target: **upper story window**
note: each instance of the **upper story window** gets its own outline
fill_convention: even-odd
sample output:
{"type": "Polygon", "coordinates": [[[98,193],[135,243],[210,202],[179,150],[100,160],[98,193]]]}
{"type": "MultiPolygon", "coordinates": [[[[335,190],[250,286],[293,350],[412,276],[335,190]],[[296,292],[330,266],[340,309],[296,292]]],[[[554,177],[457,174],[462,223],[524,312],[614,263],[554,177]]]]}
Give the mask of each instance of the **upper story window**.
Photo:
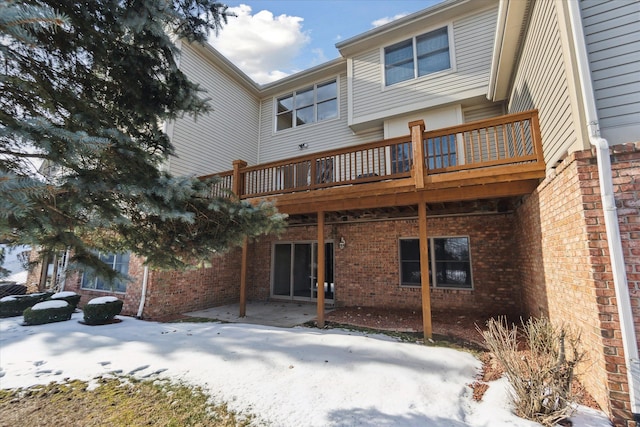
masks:
{"type": "Polygon", "coordinates": [[[332,119],[338,117],[337,80],[335,80],[314,85],[286,95],[277,99],[276,118],[276,130],[278,131],[300,126],[307,124],[332,119]]]}
{"type": "Polygon", "coordinates": [[[384,52],[385,72],[385,82],[387,86],[400,82],[420,77],[435,72],[451,68],[451,64],[448,31],[448,27],[444,27],[385,48],[384,52]]]}

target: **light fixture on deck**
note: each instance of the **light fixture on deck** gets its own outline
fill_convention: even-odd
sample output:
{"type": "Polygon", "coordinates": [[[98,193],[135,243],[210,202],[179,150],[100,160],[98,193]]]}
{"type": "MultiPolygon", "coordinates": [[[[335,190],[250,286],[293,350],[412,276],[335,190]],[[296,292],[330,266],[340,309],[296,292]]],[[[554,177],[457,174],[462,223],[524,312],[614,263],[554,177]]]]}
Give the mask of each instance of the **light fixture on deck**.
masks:
{"type": "Polygon", "coordinates": [[[344,237],[340,237],[340,240],[338,245],[341,250],[345,248],[346,244],[344,237]]]}
{"type": "Polygon", "coordinates": [[[298,144],[299,149],[302,150],[308,148],[308,143],[300,143],[302,144],[298,144]]]}

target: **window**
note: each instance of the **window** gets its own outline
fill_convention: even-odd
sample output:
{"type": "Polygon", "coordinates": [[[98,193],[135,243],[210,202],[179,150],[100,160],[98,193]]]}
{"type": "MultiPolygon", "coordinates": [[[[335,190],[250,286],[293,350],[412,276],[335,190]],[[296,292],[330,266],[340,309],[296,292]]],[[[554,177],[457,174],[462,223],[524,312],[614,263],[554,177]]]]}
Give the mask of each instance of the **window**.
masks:
{"type": "Polygon", "coordinates": [[[276,130],[278,131],[311,123],[328,120],[338,117],[337,80],[333,80],[325,83],[315,85],[278,98],[276,102],[276,130]]]}
{"type": "Polygon", "coordinates": [[[387,86],[400,82],[420,77],[435,72],[451,68],[450,51],[449,46],[448,27],[444,27],[416,37],[384,48],[385,82],[387,86]]]}
{"type": "Polygon", "coordinates": [[[412,146],[410,142],[409,142],[392,145],[390,148],[391,168],[391,173],[393,174],[405,172],[409,172],[411,170],[413,153],[412,152],[412,146]]]}
{"type": "Polygon", "coordinates": [[[433,258],[431,261],[435,268],[432,268],[433,281],[436,287],[457,288],[472,288],[469,243],[468,237],[455,237],[453,238],[435,238],[431,240],[433,258]]]}
{"type": "MultiPolygon", "coordinates": [[[[87,275],[83,275],[82,280],[81,287],[85,289],[92,289],[119,292],[126,292],[126,281],[122,280],[117,280],[112,284],[107,283],[99,278],[92,278],[87,275]]],[[[128,274],[129,261],[130,257],[130,253],[116,254],[104,254],[100,253],[99,256],[101,260],[112,267],[116,271],[124,275],[128,274]]]]}
{"type": "MultiPolygon", "coordinates": [[[[470,249],[468,237],[447,237],[445,238],[431,238],[428,242],[429,246],[428,255],[429,263],[430,285],[437,288],[449,288],[468,289],[472,288],[470,249]]],[[[399,244],[400,254],[400,284],[406,286],[421,286],[420,259],[419,239],[401,239],[399,244]]]]}
{"type": "Polygon", "coordinates": [[[457,143],[455,135],[450,135],[433,138],[428,138],[426,141],[426,152],[427,167],[430,169],[444,168],[457,165],[457,143]]]}
{"type": "Polygon", "coordinates": [[[400,242],[400,264],[401,284],[408,286],[421,286],[420,256],[419,239],[402,239],[400,242]]]}

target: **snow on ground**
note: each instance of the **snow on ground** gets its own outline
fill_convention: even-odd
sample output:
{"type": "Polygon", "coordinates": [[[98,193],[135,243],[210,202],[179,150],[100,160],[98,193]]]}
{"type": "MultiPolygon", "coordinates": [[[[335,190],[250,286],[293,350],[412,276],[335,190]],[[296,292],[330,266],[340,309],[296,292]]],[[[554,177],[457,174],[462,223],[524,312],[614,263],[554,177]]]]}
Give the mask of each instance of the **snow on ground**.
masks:
{"type": "Polygon", "coordinates": [[[23,251],[29,250],[29,247],[25,246],[19,246],[14,248],[10,248],[5,245],[0,245],[1,246],[5,247],[5,259],[2,267],[10,271],[8,276],[1,279],[6,281],[15,282],[18,284],[22,284],[26,283],[28,272],[23,267],[18,258],[18,254],[23,251]]]}
{"type": "MultiPolygon", "coordinates": [[[[482,403],[473,402],[469,385],[473,382],[481,365],[471,354],[450,349],[429,347],[411,343],[403,343],[382,335],[368,335],[342,330],[321,330],[298,327],[290,329],[242,324],[196,323],[154,323],[123,317],[121,323],[93,327],[80,324],[82,313],[75,313],[71,321],[35,326],[21,327],[22,317],[0,319],[0,388],[13,388],[73,379],[90,380],[100,375],[115,374],[132,375],[139,378],[167,378],[201,386],[217,400],[227,402],[232,410],[253,413],[262,424],[277,426],[374,426],[487,427],[492,426],[534,427],[539,425],[516,417],[509,410],[506,380],[492,383],[482,403]]],[[[597,427],[610,425],[602,413],[582,408],[574,422],[574,427],[597,427]]]]}

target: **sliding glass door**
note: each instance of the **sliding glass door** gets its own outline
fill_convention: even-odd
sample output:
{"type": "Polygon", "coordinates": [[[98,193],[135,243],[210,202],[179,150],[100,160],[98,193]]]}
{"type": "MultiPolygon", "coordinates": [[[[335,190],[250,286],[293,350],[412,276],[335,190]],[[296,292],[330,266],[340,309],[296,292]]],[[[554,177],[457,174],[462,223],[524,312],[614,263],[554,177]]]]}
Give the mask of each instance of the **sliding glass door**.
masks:
{"type": "Polygon", "coordinates": [[[318,289],[324,289],[325,299],[334,300],[334,259],[333,242],[325,242],[325,283],[320,286],[317,282],[317,257],[318,245],[314,242],[294,242],[282,243],[274,243],[272,274],[272,297],[300,300],[316,300],[318,289]]]}

